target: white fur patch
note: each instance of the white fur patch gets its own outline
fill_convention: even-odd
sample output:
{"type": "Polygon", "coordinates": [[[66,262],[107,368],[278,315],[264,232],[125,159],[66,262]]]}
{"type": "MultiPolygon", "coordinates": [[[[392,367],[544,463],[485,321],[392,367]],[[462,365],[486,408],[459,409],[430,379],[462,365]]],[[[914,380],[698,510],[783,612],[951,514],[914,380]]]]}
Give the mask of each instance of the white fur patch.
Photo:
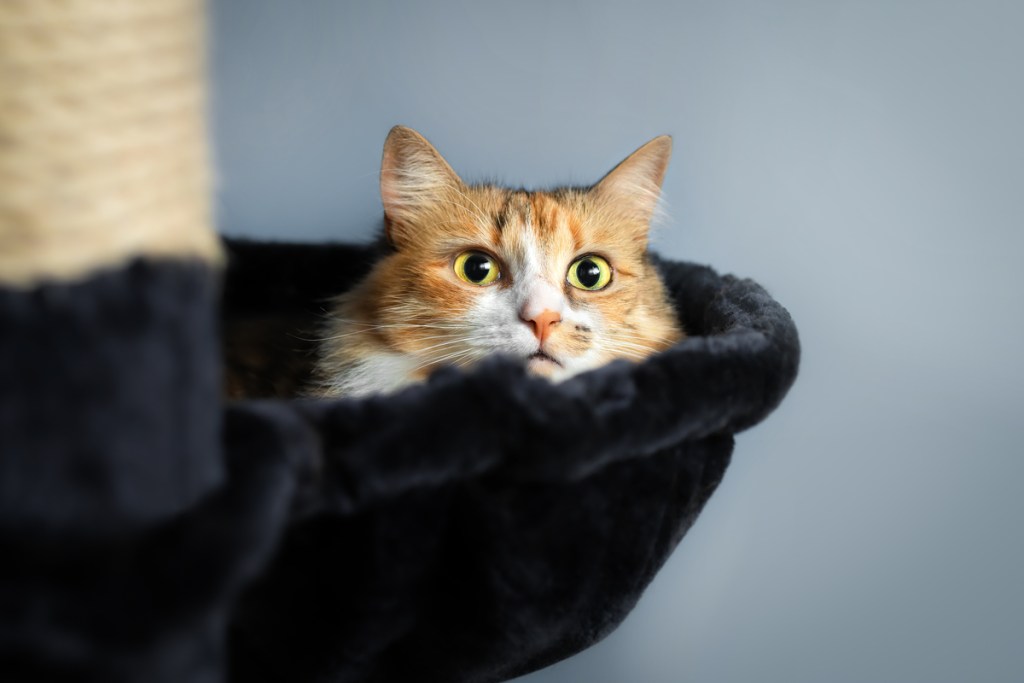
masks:
{"type": "Polygon", "coordinates": [[[416,359],[407,355],[390,352],[381,352],[374,355],[355,361],[342,372],[332,376],[328,382],[330,394],[338,395],[362,396],[374,393],[389,393],[413,382],[412,374],[418,365],[416,359]]]}

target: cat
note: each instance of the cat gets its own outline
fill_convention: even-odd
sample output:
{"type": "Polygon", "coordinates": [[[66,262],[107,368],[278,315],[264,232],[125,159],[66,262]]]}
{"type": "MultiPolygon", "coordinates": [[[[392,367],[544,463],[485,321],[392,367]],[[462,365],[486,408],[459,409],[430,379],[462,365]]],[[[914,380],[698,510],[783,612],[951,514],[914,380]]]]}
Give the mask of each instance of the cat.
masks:
{"type": "Polygon", "coordinates": [[[671,137],[661,135],[639,148],[593,186],[534,191],[464,183],[432,145],[413,129],[396,125],[385,140],[380,178],[388,250],[361,282],[334,301],[323,331],[315,367],[315,384],[310,393],[321,396],[357,396],[394,390],[424,379],[441,365],[468,366],[496,352],[522,359],[530,373],[558,382],[618,358],[637,360],[677,343],[685,335],[647,251],[649,229],[671,152],[671,137]]]}

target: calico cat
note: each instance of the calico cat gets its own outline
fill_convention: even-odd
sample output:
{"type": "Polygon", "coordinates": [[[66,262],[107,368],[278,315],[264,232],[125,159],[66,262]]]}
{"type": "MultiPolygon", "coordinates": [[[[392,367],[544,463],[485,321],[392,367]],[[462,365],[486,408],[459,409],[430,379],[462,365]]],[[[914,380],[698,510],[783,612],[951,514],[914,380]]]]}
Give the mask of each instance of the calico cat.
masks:
{"type": "Polygon", "coordinates": [[[319,396],[357,395],[391,391],[422,379],[442,365],[467,366],[495,352],[523,359],[529,371],[557,382],[620,357],[637,360],[674,344],[684,336],[659,276],[647,256],[648,233],[671,152],[671,138],[661,135],[638,149],[592,187],[533,191],[464,183],[428,141],[414,130],[399,126],[392,129],[385,142],[380,181],[389,250],[359,284],[335,300],[322,334],[312,393],[319,396]]]}

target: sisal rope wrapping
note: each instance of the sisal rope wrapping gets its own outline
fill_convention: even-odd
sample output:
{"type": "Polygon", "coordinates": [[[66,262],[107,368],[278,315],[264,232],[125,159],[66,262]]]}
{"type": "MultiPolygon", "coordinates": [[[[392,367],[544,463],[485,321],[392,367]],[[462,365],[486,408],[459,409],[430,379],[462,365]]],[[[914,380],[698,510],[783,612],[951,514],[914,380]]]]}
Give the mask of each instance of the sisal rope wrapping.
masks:
{"type": "Polygon", "coordinates": [[[205,118],[204,10],[202,0],[0,0],[0,285],[30,286],[44,280],[81,278],[98,269],[117,266],[136,256],[219,259],[219,242],[211,229],[205,118]]]}

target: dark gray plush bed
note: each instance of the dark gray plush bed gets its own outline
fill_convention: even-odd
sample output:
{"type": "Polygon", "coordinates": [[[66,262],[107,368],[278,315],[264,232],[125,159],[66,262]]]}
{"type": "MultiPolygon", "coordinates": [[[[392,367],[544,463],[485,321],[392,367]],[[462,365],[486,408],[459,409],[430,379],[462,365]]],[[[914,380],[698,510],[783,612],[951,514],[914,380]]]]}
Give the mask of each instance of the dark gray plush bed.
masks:
{"type": "Polygon", "coordinates": [[[620,623],[699,513],[730,462],[734,434],[760,421],[780,403],[796,376],[800,348],[789,313],[756,284],[685,263],[660,262],[690,338],[640,364],[617,362],[555,386],[528,375],[513,361],[496,357],[469,372],[444,371],[395,395],[336,401],[264,399],[220,403],[220,335],[311,320],[331,295],[363,273],[373,254],[363,247],[231,242],[226,280],[204,265],[149,259],[74,282],[0,291],[0,385],[2,448],[0,514],[0,669],[5,680],[138,682],[501,681],[587,648],[620,623]]]}

